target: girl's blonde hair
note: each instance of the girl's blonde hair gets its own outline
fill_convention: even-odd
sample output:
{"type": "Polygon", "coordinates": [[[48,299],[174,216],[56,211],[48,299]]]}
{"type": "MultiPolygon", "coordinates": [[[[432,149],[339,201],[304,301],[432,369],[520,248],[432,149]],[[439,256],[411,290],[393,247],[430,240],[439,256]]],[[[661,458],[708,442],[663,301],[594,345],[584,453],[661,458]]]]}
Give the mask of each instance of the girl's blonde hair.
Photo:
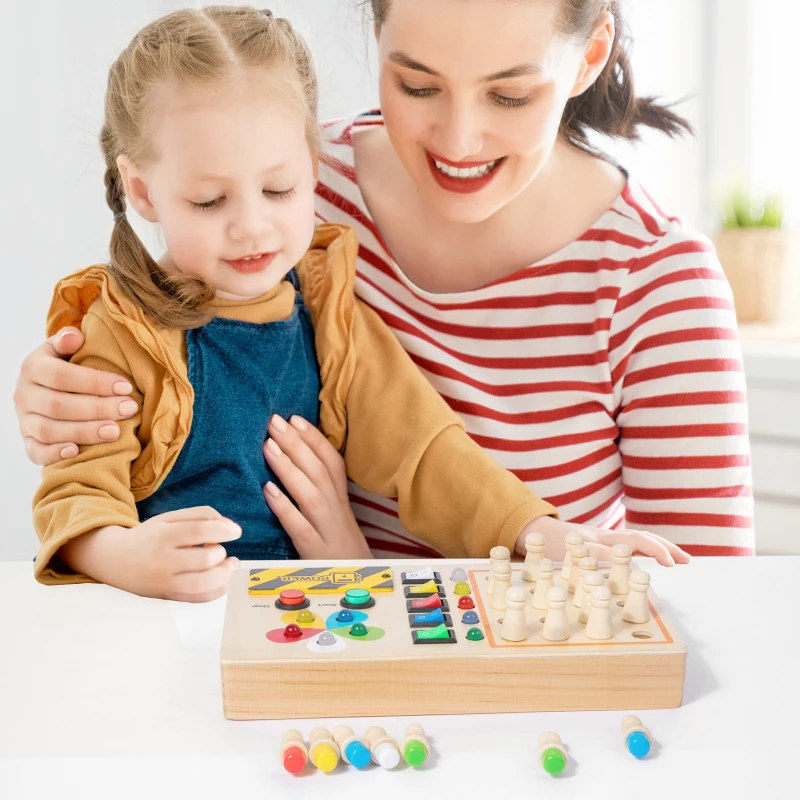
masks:
{"type": "Polygon", "coordinates": [[[194,86],[223,81],[254,70],[282,68],[291,73],[307,116],[307,138],[315,158],[319,151],[319,130],[317,118],[318,92],[312,57],[305,42],[286,19],[275,18],[271,12],[248,7],[213,6],[200,9],[184,9],[165,16],[142,29],[111,67],[105,99],[105,119],[99,140],[105,160],[106,201],[115,215],[110,245],[110,270],[122,288],[144,311],[166,327],[184,329],[199,327],[212,317],[209,307],[215,296],[214,288],[198,277],[165,271],[154,261],[126,218],[123,183],[116,163],[122,153],[139,165],[151,156],[147,136],[150,93],[162,86],[194,86]]]}

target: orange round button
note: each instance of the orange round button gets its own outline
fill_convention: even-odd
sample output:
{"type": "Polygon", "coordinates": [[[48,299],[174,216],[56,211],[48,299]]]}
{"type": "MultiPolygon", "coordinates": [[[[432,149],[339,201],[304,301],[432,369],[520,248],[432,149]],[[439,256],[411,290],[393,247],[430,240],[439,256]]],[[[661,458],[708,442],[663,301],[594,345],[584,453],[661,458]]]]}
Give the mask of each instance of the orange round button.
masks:
{"type": "Polygon", "coordinates": [[[305,600],[305,593],[300,590],[285,590],[280,593],[279,600],[282,604],[291,606],[292,605],[301,605],[305,600]]]}

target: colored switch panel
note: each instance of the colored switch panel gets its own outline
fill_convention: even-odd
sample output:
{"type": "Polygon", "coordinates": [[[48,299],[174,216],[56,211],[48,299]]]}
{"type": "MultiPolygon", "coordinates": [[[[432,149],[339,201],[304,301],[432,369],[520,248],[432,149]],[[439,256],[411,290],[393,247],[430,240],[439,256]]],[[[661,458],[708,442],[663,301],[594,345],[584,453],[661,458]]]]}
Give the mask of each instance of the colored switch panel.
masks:
{"type": "Polygon", "coordinates": [[[423,584],[408,586],[404,587],[404,591],[405,597],[416,597],[427,596],[433,594],[438,594],[444,597],[444,589],[433,581],[429,581],[423,584]]]}
{"type": "Polygon", "coordinates": [[[436,609],[435,611],[421,614],[414,614],[409,616],[409,623],[411,628],[434,627],[443,623],[449,627],[453,624],[449,615],[443,614],[441,609],[436,609]]]}
{"type": "Polygon", "coordinates": [[[401,581],[403,585],[417,585],[426,583],[432,580],[437,583],[441,583],[441,578],[440,573],[434,571],[430,567],[419,571],[413,572],[401,572],[401,581]]]}
{"type": "Polygon", "coordinates": [[[447,628],[445,624],[442,624],[437,627],[412,631],[412,640],[414,644],[428,644],[455,643],[456,639],[453,631],[447,628]]]}
{"type": "Polygon", "coordinates": [[[441,596],[436,593],[425,598],[407,600],[407,609],[409,613],[428,610],[437,608],[441,608],[445,614],[449,611],[447,600],[443,600],[441,596]]]}

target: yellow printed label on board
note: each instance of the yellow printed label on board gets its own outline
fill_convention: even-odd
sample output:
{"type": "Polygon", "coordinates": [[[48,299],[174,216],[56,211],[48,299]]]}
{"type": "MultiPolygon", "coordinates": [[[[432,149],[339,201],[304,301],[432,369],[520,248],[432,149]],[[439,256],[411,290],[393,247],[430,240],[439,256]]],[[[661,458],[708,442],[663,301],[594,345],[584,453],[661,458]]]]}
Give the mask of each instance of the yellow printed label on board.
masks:
{"type": "Polygon", "coordinates": [[[345,566],[343,567],[323,567],[251,569],[248,590],[249,594],[262,595],[277,594],[286,590],[301,590],[308,594],[343,594],[350,589],[365,589],[371,592],[393,592],[392,570],[387,566],[345,566]]]}

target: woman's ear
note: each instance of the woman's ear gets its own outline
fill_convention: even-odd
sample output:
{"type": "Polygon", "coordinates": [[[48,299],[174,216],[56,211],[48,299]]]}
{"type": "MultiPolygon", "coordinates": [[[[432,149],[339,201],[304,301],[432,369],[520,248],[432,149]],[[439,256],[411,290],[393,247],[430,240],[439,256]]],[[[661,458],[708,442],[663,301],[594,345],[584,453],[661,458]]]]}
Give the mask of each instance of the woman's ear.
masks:
{"type": "Polygon", "coordinates": [[[150,222],[158,222],[156,212],[150,200],[148,187],[145,176],[138,166],[126,155],[122,154],[117,159],[117,166],[122,180],[125,196],[127,201],[141,217],[150,222]]]}
{"type": "Polygon", "coordinates": [[[612,52],[616,31],[614,16],[609,12],[605,12],[587,45],[570,97],[578,96],[592,86],[604,69],[612,52]]]}

